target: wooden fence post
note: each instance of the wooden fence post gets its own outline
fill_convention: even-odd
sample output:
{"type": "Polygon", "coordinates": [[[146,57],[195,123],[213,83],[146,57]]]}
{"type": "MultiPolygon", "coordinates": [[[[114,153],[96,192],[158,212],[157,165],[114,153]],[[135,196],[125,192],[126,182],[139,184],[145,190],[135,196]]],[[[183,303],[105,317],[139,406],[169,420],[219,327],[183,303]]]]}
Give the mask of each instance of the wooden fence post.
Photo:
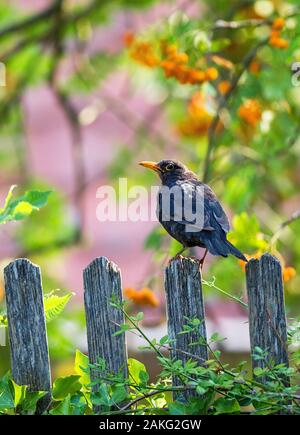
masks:
{"type": "MultiPolygon", "coordinates": [[[[250,260],[246,266],[246,273],[249,313],[249,324],[251,347],[251,352],[257,346],[268,353],[268,357],[273,360],[275,364],[285,363],[288,368],[289,364],[287,349],[287,332],[284,302],[284,294],[282,278],[282,271],[280,263],[278,259],[269,254],[264,254],[259,260],[255,259],[250,260]]],[[[253,369],[257,367],[266,368],[266,362],[262,360],[257,360],[252,358],[252,363],[253,369]]]]}
{"type": "Polygon", "coordinates": [[[49,391],[47,395],[40,399],[37,406],[37,413],[41,413],[45,411],[51,402],[51,380],[48,347],[46,329],[40,268],[26,259],[17,259],[11,263],[4,269],[5,287],[7,310],[12,376],[15,382],[20,385],[27,385],[30,391],[49,391]]]}
{"type": "MultiPolygon", "coordinates": [[[[117,374],[121,369],[125,377],[127,374],[127,356],[125,334],[114,336],[113,334],[120,329],[117,325],[124,323],[124,317],[121,311],[111,306],[110,301],[113,296],[118,302],[122,301],[121,278],[119,268],[105,257],[99,257],[92,262],[84,271],[84,297],[87,329],[88,349],[90,363],[95,364],[99,357],[104,358],[106,365],[106,372],[117,374]]],[[[91,369],[91,378],[93,382],[97,379],[97,372],[91,369]]],[[[96,385],[93,390],[96,391],[97,387],[96,385]]]]}
{"type": "MultiPolygon", "coordinates": [[[[171,357],[182,360],[184,364],[193,354],[199,362],[199,364],[203,364],[208,358],[208,351],[206,345],[189,346],[191,343],[197,341],[201,336],[206,342],[207,338],[206,335],[205,314],[202,293],[201,276],[199,268],[199,261],[184,257],[179,257],[178,259],[174,259],[166,269],[165,276],[165,287],[167,303],[168,334],[171,341],[170,345],[171,349],[171,357]],[[177,334],[182,331],[187,322],[187,318],[197,318],[201,321],[197,332],[188,333],[180,335],[177,334]]],[[[183,393],[174,393],[174,399],[181,399],[186,400],[191,396],[195,395],[195,391],[190,390],[183,393]]],[[[183,384],[179,378],[174,376],[173,385],[178,386],[183,384]]]]}

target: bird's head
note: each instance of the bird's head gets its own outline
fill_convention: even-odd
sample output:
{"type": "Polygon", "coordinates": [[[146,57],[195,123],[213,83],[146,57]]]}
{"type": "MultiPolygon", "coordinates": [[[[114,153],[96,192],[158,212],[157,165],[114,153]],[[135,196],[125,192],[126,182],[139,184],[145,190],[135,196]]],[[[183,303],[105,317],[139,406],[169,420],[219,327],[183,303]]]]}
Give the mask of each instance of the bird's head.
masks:
{"type": "Polygon", "coordinates": [[[167,183],[169,179],[170,180],[183,179],[187,178],[191,178],[191,176],[195,177],[195,174],[188,170],[186,166],[179,162],[174,160],[162,160],[157,163],[150,161],[143,161],[139,163],[140,165],[151,169],[158,173],[163,183],[167,183]]]}

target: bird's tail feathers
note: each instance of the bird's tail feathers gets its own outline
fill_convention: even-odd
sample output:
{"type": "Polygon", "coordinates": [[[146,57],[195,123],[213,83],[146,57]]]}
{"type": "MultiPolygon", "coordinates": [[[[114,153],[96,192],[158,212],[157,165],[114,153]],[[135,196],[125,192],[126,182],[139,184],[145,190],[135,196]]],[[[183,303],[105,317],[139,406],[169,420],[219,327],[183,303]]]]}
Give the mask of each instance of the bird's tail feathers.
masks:
{"type": "Polygon", "coordinates": [[[221,235],[216,233],[217,232],[209,233],[209,237],[205,237],[205,244],[209,252],[213,255],[220,255],[226,258],[230,254],[234,255],[234,256],[243,261],[246,262],[248,261],[244,255],[233,245],[226,239],[225,233],[221,235]]]}
{"type": "Polygon", "coordinates": [[[248,261],[244,255],[233,245],[226,239],[226,244],[228,248],[229,252],[239,259],[245,262],[249,262],[248,261]]]}

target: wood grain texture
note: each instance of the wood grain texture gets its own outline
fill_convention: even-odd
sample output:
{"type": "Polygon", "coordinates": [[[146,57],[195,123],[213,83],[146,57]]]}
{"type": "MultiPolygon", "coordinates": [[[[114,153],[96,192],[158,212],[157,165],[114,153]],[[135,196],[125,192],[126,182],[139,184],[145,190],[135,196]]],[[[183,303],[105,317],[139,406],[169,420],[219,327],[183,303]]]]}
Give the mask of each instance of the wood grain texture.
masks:
{"type": "MultiPolygon", "coordinates": [[[[191,346],[190,344],[198,340],[200,336],[207,342],[205,319],[205,313],[202,293],[201,276],[199,268],[199,261],[184,257],[179,257],[178,259],[174,259],[166,269],[165,276],[165,287],[167,302],[168,332],[169,337],[172,341],[170,345],[175,350],[171,350],[171,357],[182,360],[184,364],[191,356],[185,354],[180,350],[187,352],[196,356],[199,364],[203,364],[208,358],[207,346],[203,345],[191,346]],[[187,324],[187,318],[198,318],[201,322],[196,332],[179,335],[177,334],[183,330],[183,326],[187,324]]],[[[175,393],[173,398],[185,400],[192,396],[195,393],[191,390],[184,393],[175,393]]],[[[172,383],[177,386],[183,383],[175,376],[172,383]]]]}
{"type": "MultiPolygon", "coordinates": [[[[287,349],[287,333],[283,286],[281,265],[278,259],[269,254],[264,254],[259,260],[255,259],[250,260],[246,266],[246,273],[249,313],[249,326],[251,346],[252,353],[256,345],[266,351],[271,359],[277,364],[283,363],[289,365],[287,349]]],[[[253,368],[258,367],[265,367],[266,363],[261,360],[252,359],[253,368]]]]}
{"type": "MultiPolygon", "coordinates": [[[[116,265],[104,257],[99,257],[92,262],[84,271],[84,298],[86,317],[87,332],[89,359],[92,364],[96,363],[99,357],[105,359],[107,372],[116,374],[121,370],[126,377],[127,375],[127,356],[125,334],[116,336],[112,335],[120,328],[116,325],[124,323],[124,317],[121,311],[111,306],[110,301],[113,296],[117,301],[122,301],[121,280],[120,271],[116,265]]],[[[92,380],[97,379],[97,372],[91,370],[91,376],[92,380]]]]}
{"type": "Polygon", "coordinates": [[[46,329],[40,268],[34,265],[28,259],[18,259],[11,263],[4,269],[5,287],[8,323],[12,376],[15,382],[20,385],[27,385],[31,391],[49,391],[49,394],[40,400],[38,404],[37,411],[39,413],[43,412],[49,405],[51,400],[51,380],[48,347],[46,329]]]}

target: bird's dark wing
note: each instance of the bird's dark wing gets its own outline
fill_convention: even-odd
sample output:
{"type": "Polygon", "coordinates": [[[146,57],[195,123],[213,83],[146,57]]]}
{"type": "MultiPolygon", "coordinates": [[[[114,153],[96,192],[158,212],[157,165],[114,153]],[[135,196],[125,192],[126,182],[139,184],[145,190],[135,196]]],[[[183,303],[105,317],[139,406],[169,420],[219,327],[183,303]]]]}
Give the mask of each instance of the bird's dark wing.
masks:
{"type": "Polygon", "coordinates": [[[169,211],[167,206],[165,207],[161,197],[159,197],[158,207],[159,217],[159,221],[168,221],[168,219],[186,225],[193,225],[193,230],[198,229],[198,231],[206,230],[207,231],[213,231],[222,228],[226,234],[230,228],[228,219],[216,196],[208,186],[196,180],[188,180],[180,183],[180,188],[184,195],[180,196],[174,195],[171,200],[171,218],[167,215],[169,211]],[[189,216],[181,214],[184,207],[186,212],[188,209],[192,214],[189,216]],[[197,215],[194,223],[190,216],[197,215]]]}
{"type": "Polygon", "coordinates": [[[227,216],[218,199],[211,189],[206,185],[204,185],[205,196],[205,202],[204,200],[205,208],[205,214],[206,218],[213,228],[215,226],[214,221],[218,223],[225,233],[228,233],[230,229],[230,225],[227,216]]]}

